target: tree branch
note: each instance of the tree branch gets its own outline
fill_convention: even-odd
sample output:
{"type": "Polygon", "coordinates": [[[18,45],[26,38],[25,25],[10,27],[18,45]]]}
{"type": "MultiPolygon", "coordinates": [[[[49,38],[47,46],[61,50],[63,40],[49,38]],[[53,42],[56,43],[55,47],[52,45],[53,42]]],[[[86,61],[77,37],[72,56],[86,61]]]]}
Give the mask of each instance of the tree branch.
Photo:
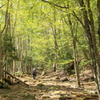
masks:
{"type": "Polygon", "coordinates": [[[1,5],[3,6],[0,6],[1,9],[4,5],[1,5]]]}
{"type": "Polygon", "coordinates": [[[61,6],[48,1],[42,0],[41,1],[51,4],[49,5],[51,5],[61,8],[65,8],[65,9],[69,7],[63,6],[61,6]]]}
{"type": "Polygon", "coordinates": [[[8,10],[9,0],[8,1],[6,10],[5,19],[5,24],[3,28],[0,32],[0,37],[5,30],[6,30],[8,22],[8,10]]]}
{"type": "Polygon", "coordinates": [[[77,18],[76,19],[80,22],[83,27],[84,28],[85,28],[84,24],[81,20],[76,14],[73,10],[73,16],[77,18]]]}

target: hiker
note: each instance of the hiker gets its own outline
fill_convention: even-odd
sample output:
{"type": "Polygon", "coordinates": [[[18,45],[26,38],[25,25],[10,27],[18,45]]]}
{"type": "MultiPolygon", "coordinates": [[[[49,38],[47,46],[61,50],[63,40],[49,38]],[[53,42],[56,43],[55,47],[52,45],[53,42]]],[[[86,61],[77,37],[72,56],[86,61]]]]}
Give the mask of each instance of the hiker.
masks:
{"type": "Polygon", "coordinates": [[[32,71],[33,79],[37,78],[36,77],[36,68],[33,68],[32,71]]]}

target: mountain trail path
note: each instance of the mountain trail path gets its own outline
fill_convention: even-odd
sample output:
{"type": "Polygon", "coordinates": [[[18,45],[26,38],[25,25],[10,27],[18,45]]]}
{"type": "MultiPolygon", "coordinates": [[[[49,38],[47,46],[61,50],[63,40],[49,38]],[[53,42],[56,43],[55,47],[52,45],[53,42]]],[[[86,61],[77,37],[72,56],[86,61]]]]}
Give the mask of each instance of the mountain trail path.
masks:
{"type": "MultiPolygon", "coordinates": [[[[35,80],[33,79],[31,75],[23,75],[23,77],[18,77],[21,81],[26,83],[28,86],[24,84],[19,82],[19,83],[12,85],[9,86],[9,89],[0,89],[0,100],[99,100],[96,91],[95,82],[90,80],[86,81],[82,81],[81,79],[81,88],[78,88],[76,84],[75,77],[73,74],[71,77],[68,77],[67,75],[68,80],[64,80],[62,79],[66,77],[65,75],[59,76],[59,73],[51,72],[52,73],[47,73],[43,75],[38,74],[35,80]]],[[[87,74],[86,74],[87,76],[89,75],[87,74]]],[[[84,77],[86,77],[85,75],[84,77]]],[[[89,74],[90,76],[90,73],[89,74]]]]}

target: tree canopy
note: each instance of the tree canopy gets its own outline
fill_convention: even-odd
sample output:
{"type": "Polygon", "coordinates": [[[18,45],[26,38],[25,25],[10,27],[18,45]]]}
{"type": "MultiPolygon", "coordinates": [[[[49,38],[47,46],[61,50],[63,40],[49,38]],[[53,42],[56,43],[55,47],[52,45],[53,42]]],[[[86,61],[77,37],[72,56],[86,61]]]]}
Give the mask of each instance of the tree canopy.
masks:
{"type": "Polygon", "coordinates": [[[100,1],[98,0],[92,0],[94,1],[88,0],[1,0],[0,3],[0,57],[0,73],[2,73],[4,67],[3,66],[5,65],[9,71],[13,73],[17,71],[29,72],[31,68],[36,67],[48,68],[53,69],[55,71],[64,67],[69,63],[73,61],[75,62],[80,60],[85,61],[84,64],[80,64],[84,67],[85,63],[91,62],[91,65],[93,70],[97,85],[98,91],[100,93],[99,79],[98,78],[100,75],[98,71],[100,69],[98,66],[100,65],[99,61],[100,39],[100,1]],[[10,70],[8,66],[12,67],[11,68],[10,70]]]}

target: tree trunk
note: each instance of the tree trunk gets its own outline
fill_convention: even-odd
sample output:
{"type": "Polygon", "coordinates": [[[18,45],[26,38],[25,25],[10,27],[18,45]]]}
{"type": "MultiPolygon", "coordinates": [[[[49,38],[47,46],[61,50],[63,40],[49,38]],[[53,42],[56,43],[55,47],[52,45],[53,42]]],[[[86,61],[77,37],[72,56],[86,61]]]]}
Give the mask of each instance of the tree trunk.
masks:
{"type": "Polygon", "coordinates": [[[0,78],[1,80],[4,76],[3,69],[4,63],[6,56],[6,51],[5,53],[6,50],[5,49],[6,37],[8,30],[9,21],[10,19],[8,11],[9,5],[9,0],[7,2],[7,4],[5,16],[5,24],[3,28],[0,32],[0,45],[1,43],[0,48],[0,78]],[[4,35],[1,35],[3,34],[4,32],[4,35]],[[5,38],[2,37],[4,36],[5,38]]]}
{"type": "Polygon", "coordinates": [[[100,45],[100,0],[97,0],[97,4],[98,12],[98,30],[99,42],[99,47],[100,45]]]}
{"type": "Polygon", "coordinates": [[[84,9],[86,8],[85,5],[84,1],[83,0],[79,0],[79,3],[82,8],[83,8],[82,11],[84,19],[84,29],[86,34],[87,40],[89,47],[91,62],[93,72],[96,85],[99,98],[100,100],[100,60],[99,62],[100,59],[97,46],[96,45],[96,39],[94,26],[94,22],[92,12],[90,6],[90,0],[87,0],[87,2],[88,10],[84,9]]]}
{"type": "MultiPolygon", "coordinates": [[[[53,65],[54,71],[55,73],[56,71],[58,66],[57,62],[58,58],[58,54],[57,50],[58,50],[57,37],[56,25],[54,25],[53,30],[54,34],[53,32],[54,40],[54,54],[55,56],[53,65]]],[[[54,24],[56,21],[56,15],[55,6],[54,9],[54,24]]]]}
{"type": "Polygon", "coordinates": [[[2,79],[3,69],[3,60],[2,47],[2,41],[1,40],[2,40],[0,36],[0,44],[1,44],[0,47],[0,79],[2,79]]]}
{"type": "MultiPolygon", "coordinates": [[[[75,30],[75,25],[72,25],[71,19],[69,14],[68,19],[70,28],[73,40],[73,44],[74,56],[74,66],[76,77],[77,86],[80,87],[80,83],[79,72],[79,68],[77,67],[79,67],[77,62],[78,62],[77,58],[78,60],[78,54],[77,50],[76,41],[77,36],[74,31],[75,31],[74,28],[75,30]]],[[[76,33],[77,33],[77,32],[76,31],[76,33]]]]}
{"type": "Polygon", "coordinates": [[[74,64],[75,72],[76,76],[77,86],[80,87],[80,82],[79,69],[79,65],[78,61],[77,57],[78,59],[78,54],[76,46],[76,42],[77,41],[73,40],[74,53],[74,64]]]}

